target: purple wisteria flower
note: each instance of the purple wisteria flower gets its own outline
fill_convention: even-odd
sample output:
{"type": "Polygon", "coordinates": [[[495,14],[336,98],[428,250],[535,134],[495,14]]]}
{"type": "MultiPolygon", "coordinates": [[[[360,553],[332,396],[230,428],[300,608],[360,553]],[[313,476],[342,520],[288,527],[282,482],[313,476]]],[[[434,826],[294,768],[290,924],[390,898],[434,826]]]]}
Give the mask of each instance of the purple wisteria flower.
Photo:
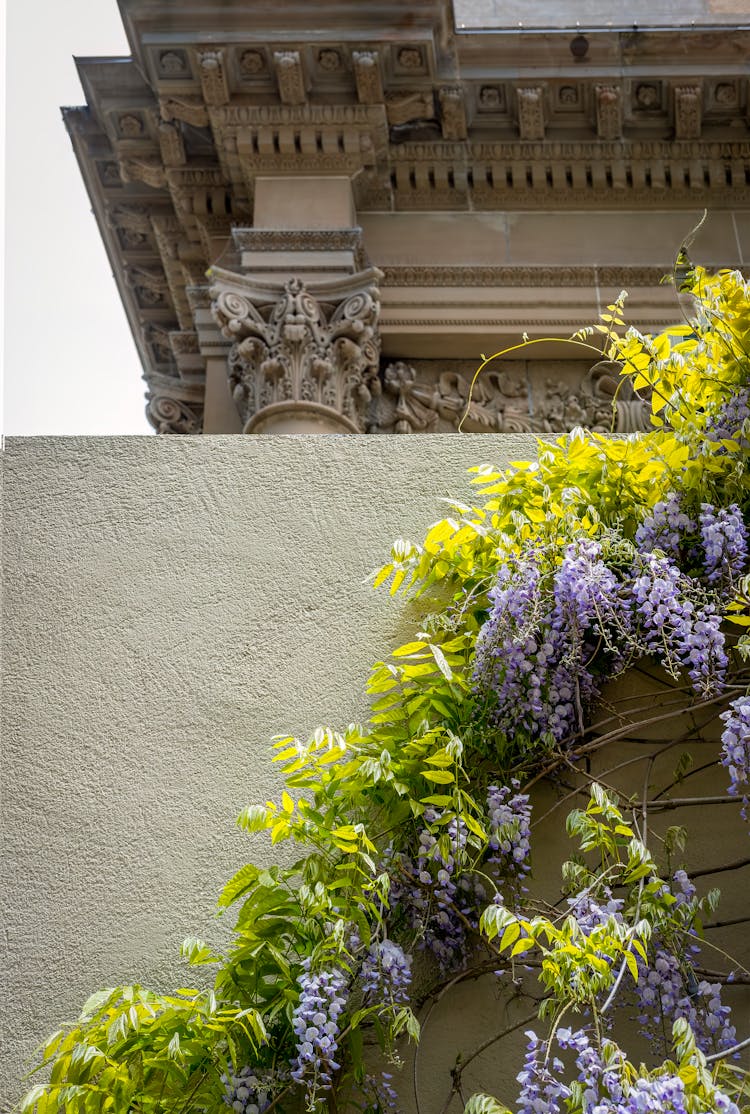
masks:
{"type": "Polygon", "coordinates": [[[617,578],[602,559],[600,543],[584,537],[566,547],[559,568],[543,575],[540,569],[541,555],[534,551],[525,554],[514,568],[504,564],[490,593],[491,611],[477,639],[474,675],[475,691],[490,702],[492,723],[514,735],[519,729],[536,738],[559,741],[581,727],[582,709],[599,693],[598,682],[589,666],[598,652],[600,673],[606,676],[621,667],[622,658],[614,646],[624,644],[623,628],[630,621],[617,578]]]}
{"type": "Polygon", "coordinates": [[[314,1103],[317,1091],[330,1089],[332,1082],[332,1073],[341,1066],[336,1062],[337,1044],[340,1028],[338,1019],[345,1008],[348,996],[347,977],[341,969],[334,967],[315,972],[311,968],[311,961],[309,957],[302,962],[303,970],[299,977],[300,997],[293,1016],[292,1027],[297,1039],[297,1053],[292,1063],[291,1076],[295,1081],[306,1085],[310,1104],[314,1103]]]}
{"type": "Polygon", "coordinates": [[[696,979],[689,957],[684,957],[682,961],[663,947],[657,946],[653,959],[648,966],[641,960],[639,964],[639,977],[636,990],[641,1010],[640,1020],[645,1030],[655,1042],[664,1037],[664,1025],[670,1032],[673,1021],[685,1019],[694,1031],[698,1047],[705,1053],[727,1050],[736,1043],[736,1031],[730,1020],[731,1009],[721,1002],[721,984],[696,979]]]}
{"type": "Polygon", "coordinates": [[[744,386],[729,398],[712,414],[707,419],[705,427],[705,434],[707,439],[714,442],[725,440],[736,440],[742,449],[746,450],[750,445],[750,441],[745,435],[746,424],[750,418],[750,389],[744,386]]]}
{"type": "Polygon", "coordinates": [[[730,779],[729,794],[742,797],[742,814],[745,819],[748,815],[748,804],[750,793],[750,696],[743,696],[732,701],[728,710],[720,715],[725,725],[721,738],[721,762],[728,770],[730,779]]]}
{"type": "Polygon", "coordinates": [[[279,1084],[279,1077],[250,1066],[244,1066],[238,1070],[222,1074],[221,1079],[225,1089],[223,1102],[238,1114],[264,1114],[272,1101],[274,1088],[279,1084]]]}
{"type": "Polygon", "coordinates": [[[712,504],[703,503],[699,518],[702,543],[704,552],[707,583],[727,588],[732,586],[742,574],[747,562],[747,532],[740,509],[736,504],[717,510],[712,504]]]}
{"type": "Polygon", "coordinates": [[[709,600],[699,606],[687,593],[690,587],[687,580],[669,557],[647,553],[642,555],[634,571],[630,589],[646,652],[654,654],[675,677],[682,668],[686,669],[696,691],[702,695],[711,695],[723,680],[727,665],[723,634],[720,628],[721,616],[709,600]]]}
{"type": "Polygon", "coordinates": [[[411,981],[411,959],[398,944],[388,938],[371,944],[363,960],[361,971],[361,983],[365,1002],[369,1005],[382,1003],[393,1006],[406,1004],[409,999],[409,988],[411,981]]]}
{"type": "Polygon", "coordinates": [[[520,785],[518,779],[513,779],[510,786],[488,786],[487,807],[489,826],[489,854],[488,862],[499,865],[506,876],[521,878],[530,871],[530,829],[531,809],[528,794],[519,793],[520,785]]]}
{"type": "Polygon", "coordinates": [[[635,537],[635,545],[642,554],[659,550],[671,557],[677,558],[685,536],[696,531],[696,522],[682,509],[679,496],[673,492],[668,494],[665,500],[657,502],[638,528],[635,537]]]}

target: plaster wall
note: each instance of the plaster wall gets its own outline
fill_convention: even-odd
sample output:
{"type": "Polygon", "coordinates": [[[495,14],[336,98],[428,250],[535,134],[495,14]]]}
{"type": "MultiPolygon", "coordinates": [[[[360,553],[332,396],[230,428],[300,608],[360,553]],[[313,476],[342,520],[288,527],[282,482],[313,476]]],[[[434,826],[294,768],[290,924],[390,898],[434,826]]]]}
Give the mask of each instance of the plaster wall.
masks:
{"type": "Polygon", "coordinates": [[[341,726],[364,714],[367,668],[398,640],[403,605],[364,582],[398,536],[418,537],[443,511],[441,496],[466,497],[468,466],[529,457],[530,437],[488,436],[9,439],[4,453],[3,688],[4,746],[3,840],[5,937],[1,1105],[7,1111],[27,1087],[20,1079],[36,1045],[76,1012],[93,988],[132,980],[164,988],[186,981],[178,946],[189,933],[220,941],[228,928],[212,916],[221,883],[244,862],[263,854],[263,845],[235,829],[234,818],[245,804],[275,795],[280,779],[269,761],[271,736],[288,731],[305,735],[321,722],[341,726]]]}

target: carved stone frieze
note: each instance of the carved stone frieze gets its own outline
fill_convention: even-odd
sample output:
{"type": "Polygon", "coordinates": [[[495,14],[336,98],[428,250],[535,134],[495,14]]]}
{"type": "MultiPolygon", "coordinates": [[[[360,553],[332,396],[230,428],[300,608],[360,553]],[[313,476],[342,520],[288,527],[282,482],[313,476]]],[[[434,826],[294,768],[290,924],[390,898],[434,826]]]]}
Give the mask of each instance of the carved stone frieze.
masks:
{"type": "Polygon", "coordinates": [[[280,96],[282,103],[292,105],[304,104],[307,99],[307,94],[301,56],[299,51],[286,50],[274,52],[274,61],[280,96]]]}
{"type": "Polygon", "coordinates": [[[701,86],[697,84],[676,86],[674,90],[675,137],[680,140],[699,139],[701,134],[702,118],[702,95],[701,86]]]}
{"type": "Polygon", "coordinates": [[[380,313],[376,271],[367,271],[328,286],[318,285],[313,292],[296,278],[277,288],[243,285],[242,290],[227,288],[221,277],[212,289],[212,313],[223,334],[234,343],[229,360],[230,385],[247,433],[280,413],[307,413],[325,417],[342,432],[364,432],[366,411],[372,397],[372,384],[377,377],[379,350],[378,319],[380,313]]]}
{"type": "Polygon", "coordinates": [[[545,128],[543,97],[543,89],[539,86],[532,87],[518,87],[516,91],[517,95],[518,122],[520,139],[524,141],[544,140],[545,128]]]}
{"type": "Polygon", "coordinates": [[[525,372],[517,366],[485,369],[472,388],[472,375],[458,368],[422,374],[403,360],[387,364],[381,375],[379,389],[374,390],[367,417],[367,432],[406,434],[429,432],[456,432],[459,426],[467,433],[533,433],[544,435],[565,433],[580,425],[598,432],[628,433],[648,429],[650,407],[647,401],[636,397],[629,383],[621,383],[619,365],[608,361],[598,362],[577,382],[548,377],[533,390],[525,372]]]}
{"type": "Polygon", "coordinates": [[[197,59],[202,91],[206,104],[211,106],[226,104],[229,99],[229,91],[225,66],[223,50],[211,48],[197,51],[197,59]]]}
{"type": "Polygon", "coordinates": [[[452,86],[439,89],[438,98],[440,106],[440,119],[443,138],[449,141],[460,141],[467,138],[467,125],[463,92],[461,86],[452,86]]]}
{"type": "Polygon", "coordinates": [[[622,118],[621,89],[614,85],[596,85],[596,111],[597,133],[602,140],[615,140],[620,138],[622,131],[622,118]]]}
{"type": "Polygon", "coordinates": [[[384,98],[384,94],[379,62],[378,51],[353,51],[352,56],[358,99],[362,104],[376,104],[382,102],[384,98]]]}

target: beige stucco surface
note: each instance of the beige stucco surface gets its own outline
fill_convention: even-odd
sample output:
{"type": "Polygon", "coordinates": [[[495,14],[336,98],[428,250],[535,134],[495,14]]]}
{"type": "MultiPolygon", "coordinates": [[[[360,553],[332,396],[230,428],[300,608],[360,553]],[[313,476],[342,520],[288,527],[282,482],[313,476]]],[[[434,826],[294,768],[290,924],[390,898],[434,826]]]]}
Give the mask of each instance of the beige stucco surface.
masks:
{"type": "Polygon", "coordinates": [[[277,732],[306,733],[322,722],[344,725],[365,712],[364,686],[369,664],[396,642],[403,605],[364,582],[397,536],[417,536],[446,511],[441,496],[467,497],[468,466],[529,456],[531,439],[520,437],[368,437],[9,439],[5,448],[3,607],[3,812],[4,920],[2,1097],[5,1109],[21,1095],[21,1074],[36,1044],[76,1011],[93,988],[133,980],[166,988],[187,978],[176,953],[188,933],[220,940],[224,926],[212,920],[215,898],[225,878],[262,848],[233,826],[240,808],[275,792],[279,778],[269,762],[270,739],[277,732]]]}

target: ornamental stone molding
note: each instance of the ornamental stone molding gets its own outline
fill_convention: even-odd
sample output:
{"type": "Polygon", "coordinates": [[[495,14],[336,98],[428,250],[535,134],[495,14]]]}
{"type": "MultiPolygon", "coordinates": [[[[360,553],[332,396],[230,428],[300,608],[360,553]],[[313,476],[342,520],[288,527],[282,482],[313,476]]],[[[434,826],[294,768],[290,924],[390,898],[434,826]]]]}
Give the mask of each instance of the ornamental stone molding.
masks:
{"type": "MultiPolygon", "coordinates": [[[[389,366],[419,367],[419,359],[438,353],[450,327],[464,356],[499,329],[525,328],[529,318],[518,295],[498,297],[507,288],[539,288],[533,327],[558,335],[569,332],[574,304],[587,314],[572,326],[583,325],[614,288],[652,286],[654,310],[638,323],[668,325],[658,279],[670,269],[675,250],[705,207],[712,212],[701,257],[730,267],[750,263],[750,28],[724,14],[716,27],[580,28],[588,43],[585,58],[571,51],[572,34],[532,28],[456,28],[451,0],[410,0],[407,20],[401,0],[280,0],[273,6],[257,0],[179,0],[119,0],[133,58],[77,60],[87,106],[63,113],[149,384],[161,374],[210,393],[207,377],[219,350],[202,315],[206,272],[217,264],[260,284],[298,278],[313,296],[317,283],[336,278],[344,254],[358,271],[367,267],[364,250],[314,240],[362,223],[369,258],[383,273],[381,334],[389,366]],[[347,181],[352,211],[305,220],[332,179],[347,181]],[[296,182],[297,197],[271,219],[259,210],[260,182],[296,182]],[[200,353],[176,352],[169,342],[154,346],[157,335],[195,333],[200,353]],[[419,222],[427,213],[439,220],[432,234],[403,233],[402,217],[419,222]],[[505,239],[480,235],[475,217],[506,224],[505,239]],[[595,239],[582,223],[583,216],[607,218],[609,228],[595,239]],[[267,240],[240,249],[231,235],[238,227],[267,240]],[[494,286],[499,295],[472,317],[471,308],[494,286]],[[659,233],[651,216],[664,213],[666,231],[659,233]],[[557,216],[562,234],[550,229],[549,214],[557,216]]],[[[202,422],[200,400],[179,398],[197,417],[171,421],[173,428],[193,429],[202,422]]],[[[378,406],[398,405],[393,371],[378,406]]],[[[416,397],[403,370],[403,394],[416,414],[416,397]]],[[[422,418],[398,418],[417,429],[422,418]]]]}
{"type": "Polygon", "coordinates": [[[379,314],[378,271],[371,269],[340,281],[309,288],[297,278],[290,278],[281,289],[238,282],[237,277],[215,270],[211,289],[213,317],[232,346],[228,362],[230,386],[246,433],[318,427],[322,432],[365,433],[366,412],[378,374],[379,354],[378,318],[379,314]]]}

